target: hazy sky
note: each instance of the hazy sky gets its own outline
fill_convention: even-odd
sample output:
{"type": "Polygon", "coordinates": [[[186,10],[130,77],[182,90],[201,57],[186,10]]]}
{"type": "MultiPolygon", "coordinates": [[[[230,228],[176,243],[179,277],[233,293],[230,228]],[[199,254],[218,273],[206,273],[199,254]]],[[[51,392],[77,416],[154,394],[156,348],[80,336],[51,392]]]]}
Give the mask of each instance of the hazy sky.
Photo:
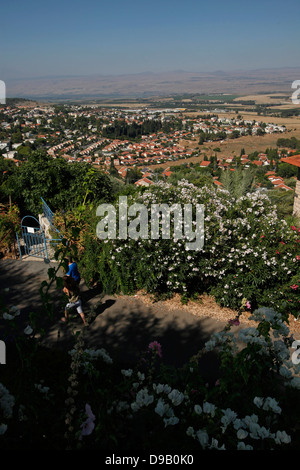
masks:
{"type": "Polygon", "coordinates": [[[6,0],[1,6],[0,51],[0,81],[12,78],[37,77],[55,75],[123,74],[150,71],[154,72],[178,70],[195,71],[207,71],[300,66],[300,27],[300,0],[247,1],[179,0],[113,0],[51,0],[46,1],[40,0],[6,0]]]}

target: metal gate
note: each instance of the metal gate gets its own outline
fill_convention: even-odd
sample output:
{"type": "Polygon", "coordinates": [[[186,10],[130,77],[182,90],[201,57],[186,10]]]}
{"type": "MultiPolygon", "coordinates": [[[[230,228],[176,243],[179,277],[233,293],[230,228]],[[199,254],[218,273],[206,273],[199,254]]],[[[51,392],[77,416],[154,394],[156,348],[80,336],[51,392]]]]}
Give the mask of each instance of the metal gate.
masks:
{"type": "Polygon", "coordinates": [[[49,260],[47,245],[45,236],[44,232],[36,218],[32,216],[24,216],[21,222],[21,236],[22,240],[20,240],[18,234],[16,235],[19,248],[20,257],[22,261],[22,249],[21,245],[23,245],[23,248],[25,255],[36,257],[49,260]]]}

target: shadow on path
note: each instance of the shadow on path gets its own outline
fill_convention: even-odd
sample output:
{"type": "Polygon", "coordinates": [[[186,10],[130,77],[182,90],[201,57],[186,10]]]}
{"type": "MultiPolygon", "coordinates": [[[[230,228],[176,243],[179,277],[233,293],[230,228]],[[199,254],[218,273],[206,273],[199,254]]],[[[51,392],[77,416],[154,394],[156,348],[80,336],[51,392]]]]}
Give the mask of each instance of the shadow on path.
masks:
{"type": "MultiPolygon", "coordinates": [[[[88,290],[83,284],[82,289],[82,295],[84,310],[87,315],[91,309],[96,309],[96,316],[92,323],[84,329],[85,348],[105,348],[114,360],[129,366],[136,363],[151,341],[158,341],[162,347],[164,363],[178,367],[183,365],[202,348],[213,332],[223,330],[224,324],[209,318],[200,318],[193,315],[184,310],[166,310],[155,305],[149,306],[137,299],[124,297],[103,296],[95,289],[88,290]]],[[[0,280],[1,290],[9,287],[9,292],[4,294],[4,300],[11,305],[16,305],[22,310],[19,319],[23,327],[27,325],[29,312],[41,308],[41,301],[39,293],[40,283],[44,280],[48,280],[47,272],[50,267],[41,261],[30,261],[0,260],[0,280]]],[[[74,331],[83,329],[80,317],[75,313],[71,321],[65,325],[59,321],[61,314],[59,310],[60,301],[59,294],[53,286],[50,292],[58,309],[54,322],[48,323],[43,343],[46,347],[68,350],[74,346],[74,331]]],[[[203,365],[203,371],[207,379],[216,380],[217,359],[211,354],[203,365]]]]}

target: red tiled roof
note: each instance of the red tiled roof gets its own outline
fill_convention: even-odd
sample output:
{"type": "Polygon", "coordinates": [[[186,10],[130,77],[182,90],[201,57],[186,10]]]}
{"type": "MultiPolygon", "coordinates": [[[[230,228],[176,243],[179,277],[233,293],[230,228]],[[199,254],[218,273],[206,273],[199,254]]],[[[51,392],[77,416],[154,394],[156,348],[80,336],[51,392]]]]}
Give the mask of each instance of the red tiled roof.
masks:
{"type": "Polygon", "coordinates": [[[152,181],[147,178],[142,178],[134,183],[137,185],[139,185],[143,183],[143,182],[149,184],[155,184],[152,181]]]}
{"type": "Polygon", "coordinates": [[[296,155],[294,156],[285,158],[281,158],[281,162],[289,163],[290,164],[295,166],[300,167],[300,155],[296,155]]]}
{"type": "Polygon", "coordinates": [[[292,188],[287,186],[288,185],[283,184],[280,184],[276,186],[279,187],[283,189],[290,190],[292,191],[293,189],[292,188]]]}

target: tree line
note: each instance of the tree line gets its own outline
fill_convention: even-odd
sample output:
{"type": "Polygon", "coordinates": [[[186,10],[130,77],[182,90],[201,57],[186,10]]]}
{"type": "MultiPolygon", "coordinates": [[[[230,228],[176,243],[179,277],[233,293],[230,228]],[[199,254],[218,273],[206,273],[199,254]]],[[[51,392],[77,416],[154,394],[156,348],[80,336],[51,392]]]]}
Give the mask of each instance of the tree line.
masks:
{"type": "Polygon", "coordinates": [[[94,168],[88,163],[77,162],[70,164],[62,158],[53,159],[42,152],[33,152],[28,156],[28,160],[24,162],[18,167],[12,162],[0,156],[0,203],[6,203],[10,200],[18,205],[22,215],[31,214],[36,216],[39,212],[41,208],[41,196],[47,202],[53,211],[70,210],[78,206],[84,200],[90,202],[103,200],[110,201],[113,193],[111,177],[94,168]]]}

